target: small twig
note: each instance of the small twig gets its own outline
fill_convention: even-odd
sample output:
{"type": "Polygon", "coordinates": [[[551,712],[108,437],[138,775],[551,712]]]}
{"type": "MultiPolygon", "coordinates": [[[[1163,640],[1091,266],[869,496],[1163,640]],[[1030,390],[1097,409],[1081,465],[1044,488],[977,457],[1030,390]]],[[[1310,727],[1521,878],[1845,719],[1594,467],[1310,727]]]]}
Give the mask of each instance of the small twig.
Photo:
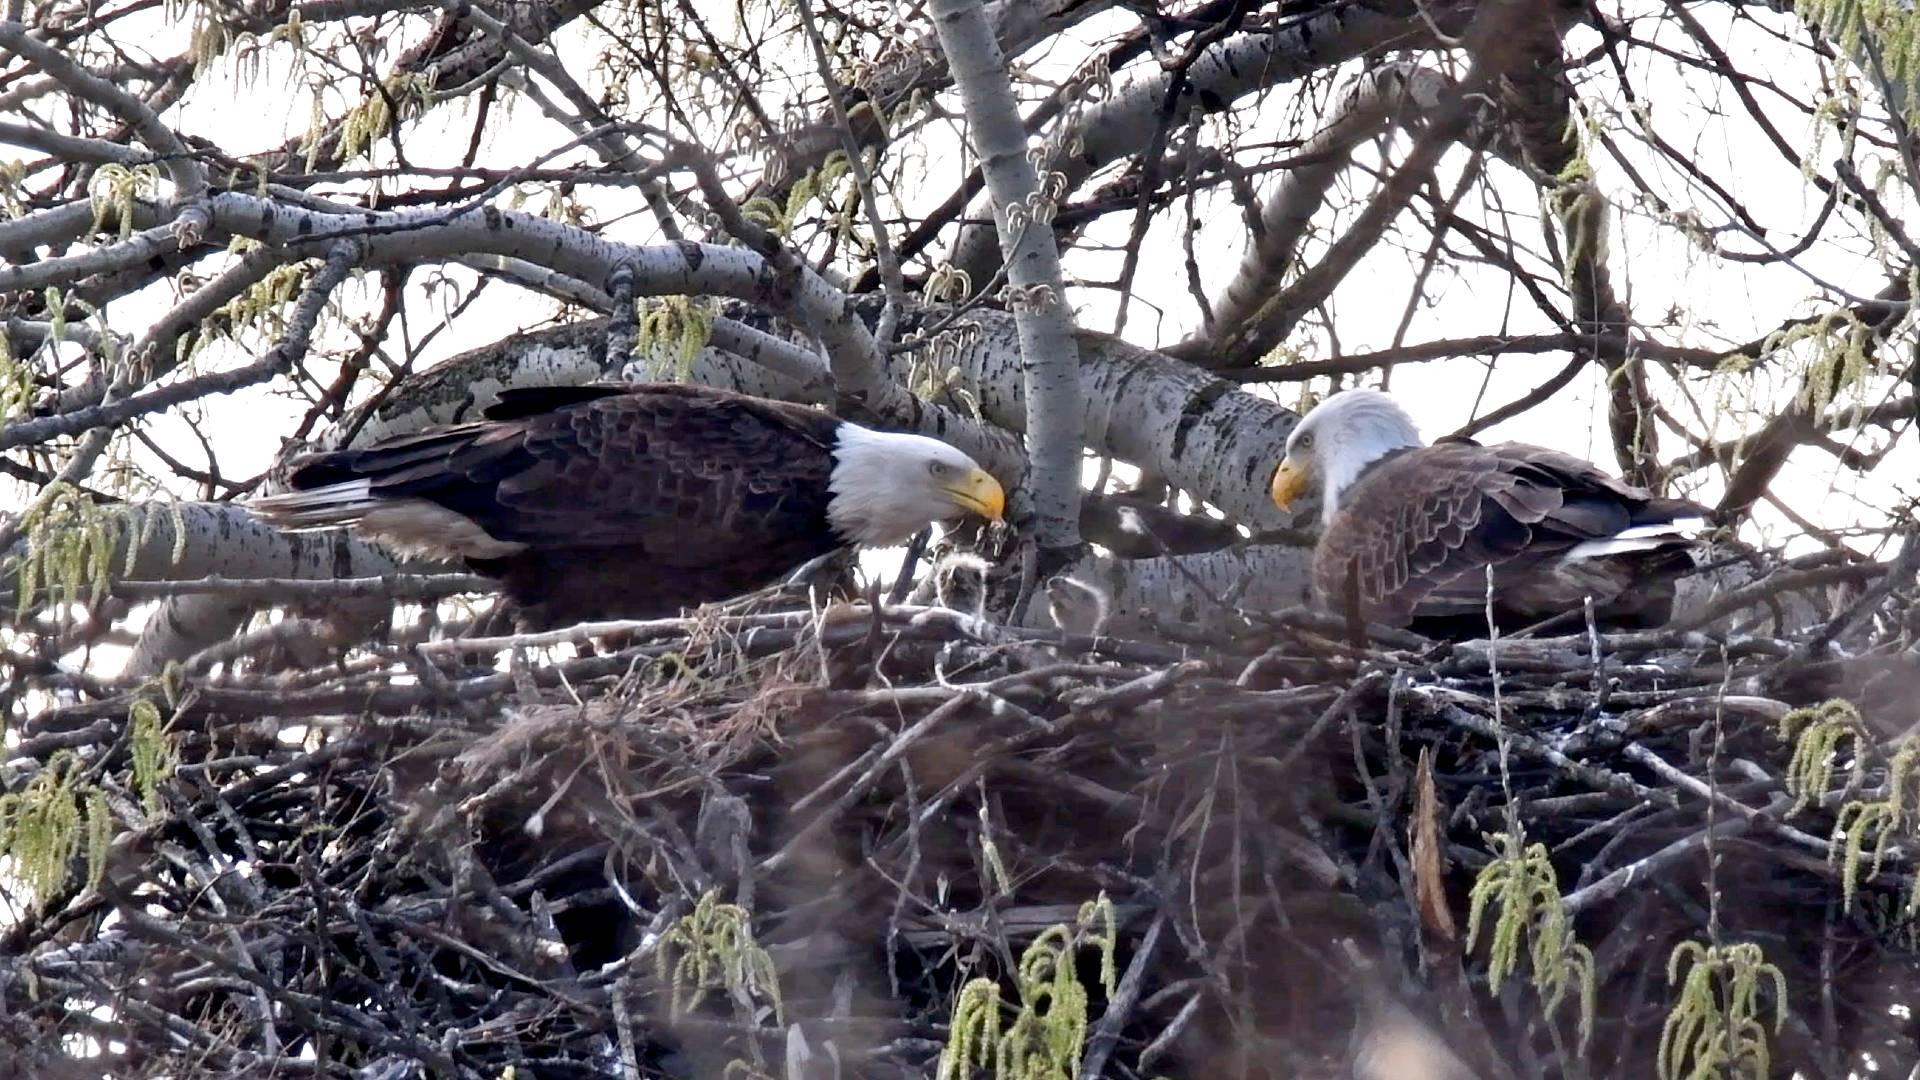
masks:
{"type": "Polygon", "coordinates": [[[886,600],[890,606],[898,606],[905,602],[914,584],[913,572],[917,563],[923,556],[930,541],[931,528],[917,532],[909,542],[893,585],[886,600]]]}
{"type": "Polygon", "coordinates": [[[1105,1067],[1120,1038],[1122,1028],[1131,1020],[1143,990],[1149,965],[1154,957],[1167,916],[1164,910],[1159,910],[1138,944],[1126,971],[1108,1002],[1100,1021],[1088,1038],[1081,1068],[1081,1080],[1097,1080],[1105,1074],[1105,1067]]]}
{"type": "Polygon", "coordinates": [[[214,394],[226,394],[273,379],[290,370],[305,357],[315,324],[334,288],[340,284],[360,258],[359,244],[343,239],[334,243],[322,268],[309,280],[287,321],[287,330],[280,343],[258,361],[227,371],[187,379],[129,397],[44,418],[21,420],[0,428],[0,451],[38,443],[125,421],[214,394]]]}
{"type": "Polygon", "coordinates": [[[1709,829],[1703,828],[1611,872],[1603,877],[1564,896],[1562,906],[1569,916],[1577,915],[1588,907],[1614,899],[1637,880],[1652,880],[1663,870],[1688,857],[1707,844],[1710,836],[1728,837],[1746,834],[1755,828],[1755,822],[1732,817],[1716,823],[1709,829]]]}

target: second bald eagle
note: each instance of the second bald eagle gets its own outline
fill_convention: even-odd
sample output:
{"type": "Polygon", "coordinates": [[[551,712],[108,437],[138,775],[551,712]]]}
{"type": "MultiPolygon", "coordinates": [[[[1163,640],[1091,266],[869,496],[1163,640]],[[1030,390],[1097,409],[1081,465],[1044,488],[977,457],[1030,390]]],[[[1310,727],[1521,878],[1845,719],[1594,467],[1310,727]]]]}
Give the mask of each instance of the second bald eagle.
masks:
{"type": "Polygon", "coordinates": [[[998,521],[1005,501],[1002,487],[961,450],[922,435],[873,431],[814,409],[699,387],[666,383],[510,389],[478,420],[296,460],[290,473],[292,492],[254,500],[250,508],[271,524],[295,530],[350,526],[380,541],[433,557],[465,561],[474,571],[499,579],[526,626],[545,627],[594,619],[655,617],[773,584],[804,563],[846,545],[896,546],[929,524],[973,514],[998,521]]]}
{"type": "Polygon", "coordinates": [[[1411,419],[1388,394],[1370,390],[1347,390],[1326,400],[1297,425],[1271,482],[1273,501],[1284,509],[1315,488],[1322,497],[1322,532],[1312,560],[1313,593],[1321,607],[1393,626],[1407,626],[1449,636],[1486,630],[1487,570],[1492,566],[1494,622],[1507,633],[1556,616],[1579,617],[1591,596],[1599,621],[1620,626],[1658,626],[1670,617],[1677,576],[1692,568],[1691,544],[1709,525],[1710,510],[1690,501],[1657,497],[1564,453],[1519,443],[1485,446],[1464,438],[1425,445],[1411,419]]]}

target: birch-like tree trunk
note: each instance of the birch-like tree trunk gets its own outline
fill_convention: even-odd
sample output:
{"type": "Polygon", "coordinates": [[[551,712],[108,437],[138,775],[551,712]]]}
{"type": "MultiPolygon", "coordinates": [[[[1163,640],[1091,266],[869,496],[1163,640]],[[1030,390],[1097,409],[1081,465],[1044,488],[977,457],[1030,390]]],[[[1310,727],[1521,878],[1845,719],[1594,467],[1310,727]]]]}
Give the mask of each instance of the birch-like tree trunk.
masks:
{"type": "Polygon", "coordinates": [[[1029,464],[1026,486],[1033,500],[1035,538],[1043,550],[1067,552],[1078,544],[1082,411],[1078,353],[1058,255],[1050,224],[1058,203],[1051,176],[1045,184],[1036,176],[1009,83],[1006,63],[978,0],[933,0],[930,9],[968,120],[968,140],[984,170],[1009,284],[1006,293],[1018,333],[1029,464]]]}

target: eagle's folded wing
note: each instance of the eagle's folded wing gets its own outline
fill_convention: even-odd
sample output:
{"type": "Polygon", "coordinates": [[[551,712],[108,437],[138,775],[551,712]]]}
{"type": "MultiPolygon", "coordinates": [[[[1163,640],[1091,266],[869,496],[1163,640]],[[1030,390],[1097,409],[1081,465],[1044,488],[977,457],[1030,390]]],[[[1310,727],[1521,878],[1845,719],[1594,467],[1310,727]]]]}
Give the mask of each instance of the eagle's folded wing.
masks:
{"type": "Polygon", "coordinates": [[[447,553],[490,558],[508,553],[500,547],[632,547],[670,566],[681,559],[703,564],[779,529],[819,528],[829,494],[830,457],[822,440],[831,422],[775,406],[676,392],[607,393],[583,386],[506,395],[489,420],[432,430],[365,449],[319,455],[294,465],[292,494],[255,502],[269,517],[299,528],[358,523],[372,532],[407,533],[402,542],[431,550],[436,529],[450,529],[447,553]]]}
{"type": "Polygon", "coordinates": [[[1576,602],[1585,582],[1561,574],[1560,562],[1588,545],[1596,555],[1654,547],[1675,540],[1660,527],[1701,509],[1680,501],[1654,498],[1569,455],[1522,444],[1441,443],[1386,459],[1358,486],[1323,538],[1315,555],[1315,589],[1329,607],[1341,611],[1352,597],[1367,619],[1399,626],[1418,616],[1468,614],[1483,609],[1487,600],[1486,568],[1493,566],[1500,603],[1507,608],[1554,610],[1576,602]]]}

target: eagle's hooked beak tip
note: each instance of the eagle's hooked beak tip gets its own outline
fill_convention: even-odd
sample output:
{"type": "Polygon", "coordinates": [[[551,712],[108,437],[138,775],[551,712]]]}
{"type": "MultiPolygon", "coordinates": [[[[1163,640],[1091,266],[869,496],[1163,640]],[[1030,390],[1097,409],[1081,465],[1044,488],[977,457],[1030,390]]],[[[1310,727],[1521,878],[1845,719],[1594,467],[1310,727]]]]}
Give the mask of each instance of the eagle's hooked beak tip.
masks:
{"type": "Polygon", "coordinates": [[[1307,485],[1307,470],[1295,465],[1290,457],[1282,460],[1275,470],[1271,484],[1270,492],[1272,500],[1277,507],[1283,510],[1290,510],[1293,503],[1301,497],[1307,485]]]}
{"type": "Polygon", "coordinates": [[[983,469],[975,468],[956,485],[948,489],[957,504],[967,510],[995,523],[1001,522],[1004,518],[1005,494],[999,482],[983,469]]]}

